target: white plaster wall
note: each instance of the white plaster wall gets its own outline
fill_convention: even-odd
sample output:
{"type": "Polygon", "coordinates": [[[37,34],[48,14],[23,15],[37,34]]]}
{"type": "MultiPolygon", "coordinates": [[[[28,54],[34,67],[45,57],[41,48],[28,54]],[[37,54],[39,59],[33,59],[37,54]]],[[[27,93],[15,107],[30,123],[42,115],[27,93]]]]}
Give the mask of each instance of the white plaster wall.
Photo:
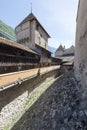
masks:
{"type": "Polygon", "coordinates": [[[25,38],[29,37],[29,42],[23,43],[21,43],[29,47],[30,48],[34,49],[35,47],[35,39],[34,41],[35,37],[35,32],[34,34],[35,30],[35,21],[30,22],[30,21],[27,22],[17,27],[16,29],[17,41],[18,41],[25,38]]]}
{"type": "Polygon", "coordinates": [[[35,24],[35,20],[34,19],[31,23],[31,27],[30,30],[31,36],[30,35],[31,38],[31,42],[30,40],[31,44],[31,48],[34,49],[35,49],[35,26],[36,28],[35,24]]]}
{"type": "Polygon", "coordinates": [[[29,28],[25,30],[23,30],[17,33],[17,40],[20,40],[24,38],[29,37],[30,34],[29,29],[29,28]]]}
{"type": "MultiPolygon", "coordinates": [[[[30,22],[29,21],[17,27],[16,29],[17,41],[18,41],[25,38],[29,37],[30,40],[30,22]]],[[[24,43],[24,45],[29,46],[29,42],[25,42],[27,43],[24,43]]],[[[23,43],[22,42],[22,44],[23,44],[23,43]]]]}
{"type": "Polygon", "coordinates": [[[48,36],[47,35],[39,25],[39,27],[37,31],[35,28],[35,43],[47,49],[48,47],[48,36]],[[42,43],[39,43],[39,39],[40,37],[40,42],[42,43]]]}
{"type": "Polygon", "coordinates": [[[21,25],[16,28],[16,33],[17,35],[23,31],[29,29],[30,29],[30,22],[29,21],[21,25]]]}
{"type": "Polygon", "coordinates": [[[16,28],[17,41],[18,41],[25,38],[29,37],[29,42],[28,43],[24,43],[24,44],[33,49],[35,49],[35,44],[37,44],[47,49],[48,47],[48,36],[47,35],[41,27],[39,26],[38,30],[36,30],[36,24],[37,24],[36,20],[32,20],[34,21],[29,21],[21,25],[16,28]]]}
{"type": "Polygon", "coordinates": [[[78,12],[77,20],[76,35],[76,42],[75,57],[75,65],[74,63],[75,70],[75,74],[77,79],[80,80],[80,81],[83,86],[87,86],[87,0],[80,0],[80,2],[78,12]]]}

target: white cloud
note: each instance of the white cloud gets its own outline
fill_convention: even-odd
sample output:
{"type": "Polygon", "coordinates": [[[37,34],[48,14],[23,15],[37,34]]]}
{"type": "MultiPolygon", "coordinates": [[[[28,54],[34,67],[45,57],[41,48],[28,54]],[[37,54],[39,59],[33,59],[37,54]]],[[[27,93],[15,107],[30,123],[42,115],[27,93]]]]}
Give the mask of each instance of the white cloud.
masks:
{"type": "Polygon", "coordinates": [[[49,46],[56,48],[58,48],[60,44],[64,46],[66,47],[64,48],[68,48],[72,45],[76,45],[70,40],[64,41],[61,40],[61,41],[53,39],[52,37],[50,40],[49,38],[49,46]]]}
{"type": "Polygon", "coordinates": [[[48,13],[46,13],[42,16],[45,17],[45,21],[42,21],[46,27],[48,32],[50,33],[52,38],[49,41],[49,45],[53,46],[55,46],[53,45],[58,46],[58,45],[61,41],[61,44],[65,44],[66,48],[67,47],[73,44],[74,44],[75,40],[75,36],[76,24],[76,20],[77,8],[78,0],[77,1],[75,0],[72,1],[68,0],[53,0],[55,1],[51,0],[44,0],[42,3],[43,10],[46,10],[44,11],[48,13]],[[54,45],[53,43],[54,41],[54,45]]]}
{"type": "MultiPolygon", "coordinates": [[[[66,46],[67,47],[73,44],[74,44],[75,39],[76,21],[77,8],[78,0],[41,0],[31,0],[31,1],[33,5],[33,11],[34,15],[35,15],[42,25],[47,31],[51,36],[52,37],[49,41],[49,45],[51,46],[58,47],[60,43],[66,46]]],[[[16,1],[9,0],[9,4],[6,0],[3,0],[1,3],[2,8],[0,8],[0,12],[2,12],[0,16],[2,20],[3,20],[9,25],[13,27],[14,27],[25,17],[30,13],[30,1],[28,0],[26,1],[22,0],[14,0],[16,1]]]]}

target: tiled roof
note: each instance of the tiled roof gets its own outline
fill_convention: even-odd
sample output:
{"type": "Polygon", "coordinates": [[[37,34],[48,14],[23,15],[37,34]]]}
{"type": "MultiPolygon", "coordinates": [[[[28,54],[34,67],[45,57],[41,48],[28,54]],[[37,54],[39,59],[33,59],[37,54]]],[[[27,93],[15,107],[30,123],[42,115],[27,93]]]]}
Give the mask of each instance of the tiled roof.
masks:
{"type": "Polygon", "coordinates": [[[72,54],[76,53],[75,52],[75,47],[73,45],[69,48],[64,50],[66,51],[63,52],[63,55],[72,54]]]}
{"type": "Polygon", "coordinates": [[[39,44],[34,44],[39,48],[40,48],[45,51],[51,54],[51,52],[43,47],[38,45],[39,44]]]}
{"type": "Polygon", "coordinates": [[[4,37],[11,40],[16,41],[16,35],[14,29],[6,24],[2,21],[0,19],[0,36],[3,37],[4,37]]]}
{"type": "Polygon", "coordinates": [[[37,18],[32,14],[34,13],[30,13],[18,26],[16,28],[22,24],[28,21],[33,21],[31,20],[35,19],[37,18]]]}
{"type": "Polygon", "coordinates": [[[75,53],[75,47],[72,45],[70,48],[66,49],[63,48],[61,44],[58,49],[57,48],[56,52],[58,56],[58,52],[60,56],[60,50],[61,52],[61,56],[72,55],[76,54],[75,53]]]}
{"type": "Polygon", "coordinates": [[[16,28],[21,25],[25,23],[26,22],[34,20],[36,20],[41,27],[48,36],[50,39],[50,36],[40,23],[34,15],[35,14],[31,13],[16,27],[16,28]]]}
{"type": "Polygon", "coordinates": [[[63,51],[64,49],[62,45],[60,45],[56,51],[56,52],[59,51],[63,51]]]}

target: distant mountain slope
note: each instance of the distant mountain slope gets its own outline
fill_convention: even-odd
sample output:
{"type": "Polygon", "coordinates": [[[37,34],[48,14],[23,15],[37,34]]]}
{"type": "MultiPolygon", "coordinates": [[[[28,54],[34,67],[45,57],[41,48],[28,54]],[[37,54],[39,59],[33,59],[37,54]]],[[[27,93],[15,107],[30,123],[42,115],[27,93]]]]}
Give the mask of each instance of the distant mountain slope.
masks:
{"type": "Polygon", "coordinates": [[[55,52],[57,48],[52,47],[48,45],[48,50],[52,52],[52,53],[56,53],[55,52]]]}
{"type": "Polygon", "coordinates": [[[16,37],[15,30],[11,27],[6,24],[2,21],[0,19],[0,36],[1,36],[14,41],[16,40],[16,37]]]}

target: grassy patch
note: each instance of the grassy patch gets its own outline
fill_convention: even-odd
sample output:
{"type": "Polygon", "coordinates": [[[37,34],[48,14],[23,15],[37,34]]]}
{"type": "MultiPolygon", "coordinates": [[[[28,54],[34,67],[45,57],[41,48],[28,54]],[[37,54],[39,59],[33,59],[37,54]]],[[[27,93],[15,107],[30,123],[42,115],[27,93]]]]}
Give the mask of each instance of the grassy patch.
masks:
{"type": "Polygon", "coordinates": [[[26,106],[28,106],[28,108],[34,104],[38,99],[50,86],[55,80],[56,79],[52,79],[49,81],[47,81],[43,83],[38,87],[33,90],[35,91],[32,91],[30,95],[29,96],[29,97],[26,101],[26,106]]]}
{"type": "Polygon", "coordinates": [[[7,124],[5,128],[3,129],[6,130],[11,130],[12,127],[17,121],[18,116],[15,116],[12,121],[11,123],[7,124]]]}

